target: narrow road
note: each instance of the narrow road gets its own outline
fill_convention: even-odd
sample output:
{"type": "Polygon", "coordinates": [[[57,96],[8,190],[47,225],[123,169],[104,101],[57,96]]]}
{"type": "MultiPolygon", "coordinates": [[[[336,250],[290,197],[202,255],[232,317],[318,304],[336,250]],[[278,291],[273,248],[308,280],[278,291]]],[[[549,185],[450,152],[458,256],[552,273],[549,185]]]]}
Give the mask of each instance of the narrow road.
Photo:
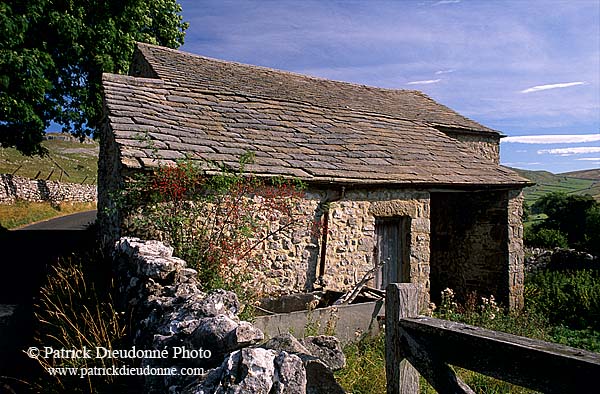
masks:
{"type": "Polygon", "coordinates": [[[23,227],[14,231],[44,230],[84,230],[96,220],[97,210],[91,210],[63,216],[43,221],[23,227]]]}
{"type": "Polygon", "coordinates": [[[37,302],[40,289],[51,267],[59,261],[61,256],[68,256],[74,253],[95,248],[96,235],[93,228],[87,229],[95,220],[97,211],[93,210],[65,216],[41,222],[12,231],[0,232],[0,376],[16,376],[31,368],[30,362],[21,351],[31,345],[33,332],[33,305],[37,302]]]}

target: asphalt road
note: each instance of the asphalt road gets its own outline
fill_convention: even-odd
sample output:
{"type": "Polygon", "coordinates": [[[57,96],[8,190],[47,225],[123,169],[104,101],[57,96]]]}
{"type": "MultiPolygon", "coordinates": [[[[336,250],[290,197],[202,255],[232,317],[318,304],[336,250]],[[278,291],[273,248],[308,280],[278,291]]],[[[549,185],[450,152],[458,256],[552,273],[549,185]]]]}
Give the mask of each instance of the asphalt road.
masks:
{"type": "Polygon", "coordinates": [[[84,230],[92,223],[96,220],[97,210],[92,210],[90,211],[86,211],[51,219],[26,226],[15,231],[42,230],[84,230]]]}

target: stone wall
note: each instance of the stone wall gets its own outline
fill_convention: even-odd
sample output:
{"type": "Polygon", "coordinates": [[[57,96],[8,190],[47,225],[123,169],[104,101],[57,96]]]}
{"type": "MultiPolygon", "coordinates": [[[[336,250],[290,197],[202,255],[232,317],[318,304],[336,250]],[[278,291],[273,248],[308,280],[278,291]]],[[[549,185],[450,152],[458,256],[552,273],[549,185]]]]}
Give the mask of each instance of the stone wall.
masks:
{"type": "Polygon", "coordinates": [[[499,155],[499,139],[476,135],[458,134],[454,136],[460,143],[462,147],[474,153],[476,157],[478,157],[493,161],[494,163],[499,164],[500,160],[499,155]]]}
{"type": "MultiPolygon", "coordinates": [[[[523,266],[521,208],[522,198],[518,191],[442,192],[429,193],[421,190],[376,188],[330,189],[312,187],[297,206],[297,211],[305,215],[306,221],[267,238],[257,251],[262,264],[252,268],[251,279],[244,281],[244,286],[250,288],[261,296],[275,296],[324,289],[344,291],[349,289],[374,267],[374,250],[377,240],[375,229],[377,218],[404,218],[407,225],[403,233],[400,281],[420,284],[421,305],[426,306],[431,293],[436,299],[444,288],[451,287],[464,299],[471,291],[487,296],[493,294],[502,302],[513,309],[522,306],[523,290],[523,266]],[[323,252],[323,237],[312,230],[312,219],[322,224],[328,218],[327,245],[323,252]]],[[[110,228],[120,231],[117,212],[112,217],[106,216],[110,228]]],[[[115,188],[119,181],[114,175],[112,179],[115,188]]],[[[279,224],[270,222],[271,229],[279,224]]],[[[117,173],[116,167],[112,167],[112,174],[117,173]]],[[[121,234],[113,233],[112,238],[121,234]]]]}
{"type": "Polygon", "coordinates": [[[313,190],[307,194],[300,209],[304,212],[308,211],[313,212],[316,219],[322,221],[324,213],[329,216],[324,268],[321,273],[320,260],[322,252],[322,239],[314,234],[308,226],[272,237],[263,245],[261,252],[269,269],[259,274],[260,278],[256,281],[257,286],[262,285],[264,293],[272,295],[311,291],[318,287],[335,290],[348,290],[364,276],[374,265],[374,249],[376,241],[375,226],[376,218],[401,217],[409,218],[409,230],[403,243],[405,254],[402,266],[402,281],[421,284],[424,304],[428,301],[429,283],[429,193],[415,190],[358,189],[341,191],[325,190],[313,190]],[[326,212],[322,212],[322,204],[328,200],[326,212]],[[332,194],[337,196],[330,202],[332,194]]]}
{"type": "Polygon", "coordinates": [[[13,203],[17,200],[22,200],[36,202],[48,201],[53,203],[66,202],[92,202],[97,200],[97,189],[96,185],[69,183],[64,182],[40,180],[36,180],[8,174],[0,174],[0,203],[5,204],[9,204],[13,203]]]}
{"type": "Polygon", "coordinates": [[[508,193],[508,242],[507,246],[508,250],[508,279],[509,295],[508,304],[511,309],[521,309],[524,305],[524,257],[523,234],[523,226],[522,221],[524,196],[520,190],[510,190],[508,193]]]}
{"type": "Polygon", "coordinates": [[[460,300],[464,301],[472,291],[486,297],[492,294],[504,304],[508,304],[508,294],[507,277],[508,273],[507,238],[508,231],[506,206],[507,202],[506,191],[498,192],[474,192],[432,193],[432,206],[431,281],[432,298],[437,301],[442,290],[448,287],[454,290],[460,300]]]}
{"type": "MultiPolygon", "coordinates": [[[[402,241],[403,248],[401,281],[421,284],[424,306],[428,300],[429,288],[429,193],[423,191],[376,189],[339,190],[311,188],[297,205],[296,210],[304,221],[269,237],[258,247],[257,254],[262,263],[257,268],[247,267],[243,270],[252,269],[252,279],[244,282],[244,286],[250,288],[261,296],[274,296],[311,291],[320,288],[345,291],[351,288],[374,266],[374,249],[376,241],[375,222],[377,218],[407,217],[407,228],[402,241]],[[324,266],[321,262],[323,243],[322,236],[314,231],[313,221],[323,224],[325,215],[329,216],[324,266]]],[[[105,214],[106,228],[114,232],[106,239],[113,239],[121,235],[117,225],[119,212],[110,216],[105,214]]],[[[260,240],[271,230],[281,224],[265,222],[264,231],[256,236],[260,240]]],[[[101,200],[109,197],[109,192],[101,192],[101,200]]],[[[99,203],[99,211],[112,203],[99,203]]],[[[124,215],[122,224],[130,221],[124,215]]],[[[147,237],[150,233],[142,235],[147,237]]]]}
{"type": "Polygon", "coordinates": [[[240,305],[235,293],[219,290],[206,294],[200,290],[195,271],[187,267],[186,262],[172,255],[173,249],[157,241],[144,241],[134,238],[122,238],[116,244],[113,252],[121,302],[129,312],[133,339],[132,348],[144,352],[159,352],[161,357],[144,357],[136,367],[160,369],[178,372],[169,376],[144,375],[143,392],[150,394],[244,393],[341,394],[345,392],[335,380],[332,371],[345,367],[345,359],[340,343],[335,337],[316,336],[297,339],[287,333],[265,340],[264,334],[252,324],[239,319],[240,305]]]}
{"type": "Polygon", "coordinates": [[[122,174],[123,168],[115,139],[114,133],[110,132],[109,124],[105,124],[101,130],[100,140],[98,170],[98,220],[101,230],[101,244],[106,250],[110,250],[121,235],[121,213],[119,208],[116,204],[116,194],[123,186],[123,178],[122,174]]]}
{"type": "Polygon", "coordinates": [[[460,130],[445,128],[440,128],[440,130],[458,141],[462,148],[463,148],[474,153],[476,157],[477,157],[492,161],[497,164],[500,162],[499,151],[500,134],[495,134],[491,132],[487,133],[483,133],[467,132],[460,130]]]}

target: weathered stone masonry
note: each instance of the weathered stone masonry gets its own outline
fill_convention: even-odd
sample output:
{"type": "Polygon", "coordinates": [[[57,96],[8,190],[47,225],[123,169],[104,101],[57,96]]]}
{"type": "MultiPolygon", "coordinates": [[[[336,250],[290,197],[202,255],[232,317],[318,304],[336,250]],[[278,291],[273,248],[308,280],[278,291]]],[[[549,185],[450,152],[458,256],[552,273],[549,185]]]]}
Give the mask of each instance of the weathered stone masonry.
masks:
{"type": "MultiPolygon", "coordinates": [[[[329,227],[324,270],[320,272],[321,241],[315,238],[308,226],[286,234],[279,234],[265,243],[261,251],[270,269],[263,273],[264,277],[257,280],[257,284],[265,284],[264,292],[271,294],[286,294],[313,290],[315,285],[334,290],[347,290],[365,275],[374,265],[374,248],[376,240],[375,227],[375,218],[400,217],[409,217],[409,229],[405,245],[406,254],[402,262],[402,281],[420,284],[424,290],[423,294],[428,294],[429,282],[429,193],[415,190],[359,189],[344,192],[340,199],[329,203],[329,227]]],[[[315,211],[328,193],[314,191],[307,194],[303,209],[315,211]]]]}
{"type": "Polygon", "coordinates": [[[53,203],[64,202],[92,202],[97,200],[97,189],[96,185],[81,184],[53,181],[31,179],[9,174],[0,174],[0,203],[7,204],[13,203],[17,200],[31,201],[36,202],[49,201],[53,203]]]}
{"type": "Polygon", "coordinates": [[[518,191],[479,191],[470,193],[462,192],[446,193],[440,192],[432,193],[432,197],[431,288],[432,298],[437,301],[442,290],[447,287],[452,288],[463,300],[474,291],[483,297],[492,294],[504,304],[513,308],[523,307],[523,259],[521,209],[522,197],[518,191]]]}

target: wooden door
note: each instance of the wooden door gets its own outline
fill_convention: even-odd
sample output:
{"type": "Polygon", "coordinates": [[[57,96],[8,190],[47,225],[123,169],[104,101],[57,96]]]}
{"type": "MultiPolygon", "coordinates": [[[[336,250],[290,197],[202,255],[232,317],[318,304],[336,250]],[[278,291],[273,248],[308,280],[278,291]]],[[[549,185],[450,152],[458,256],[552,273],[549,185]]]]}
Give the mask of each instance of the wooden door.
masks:
{"type": "Polygon", "coordinates": [[[384,218],[380,219],[376,219],[375,228],[376,238],[377,242],[375,250],[375,263],[383,261],[384,265],[377,270],[374,278],[375,282],[374,284],[376,288],[383,289],[390,283],[397,283],[401,282],[402,262],[402,241],[403,237],[402,230],[402,218],[384,218]]]}

